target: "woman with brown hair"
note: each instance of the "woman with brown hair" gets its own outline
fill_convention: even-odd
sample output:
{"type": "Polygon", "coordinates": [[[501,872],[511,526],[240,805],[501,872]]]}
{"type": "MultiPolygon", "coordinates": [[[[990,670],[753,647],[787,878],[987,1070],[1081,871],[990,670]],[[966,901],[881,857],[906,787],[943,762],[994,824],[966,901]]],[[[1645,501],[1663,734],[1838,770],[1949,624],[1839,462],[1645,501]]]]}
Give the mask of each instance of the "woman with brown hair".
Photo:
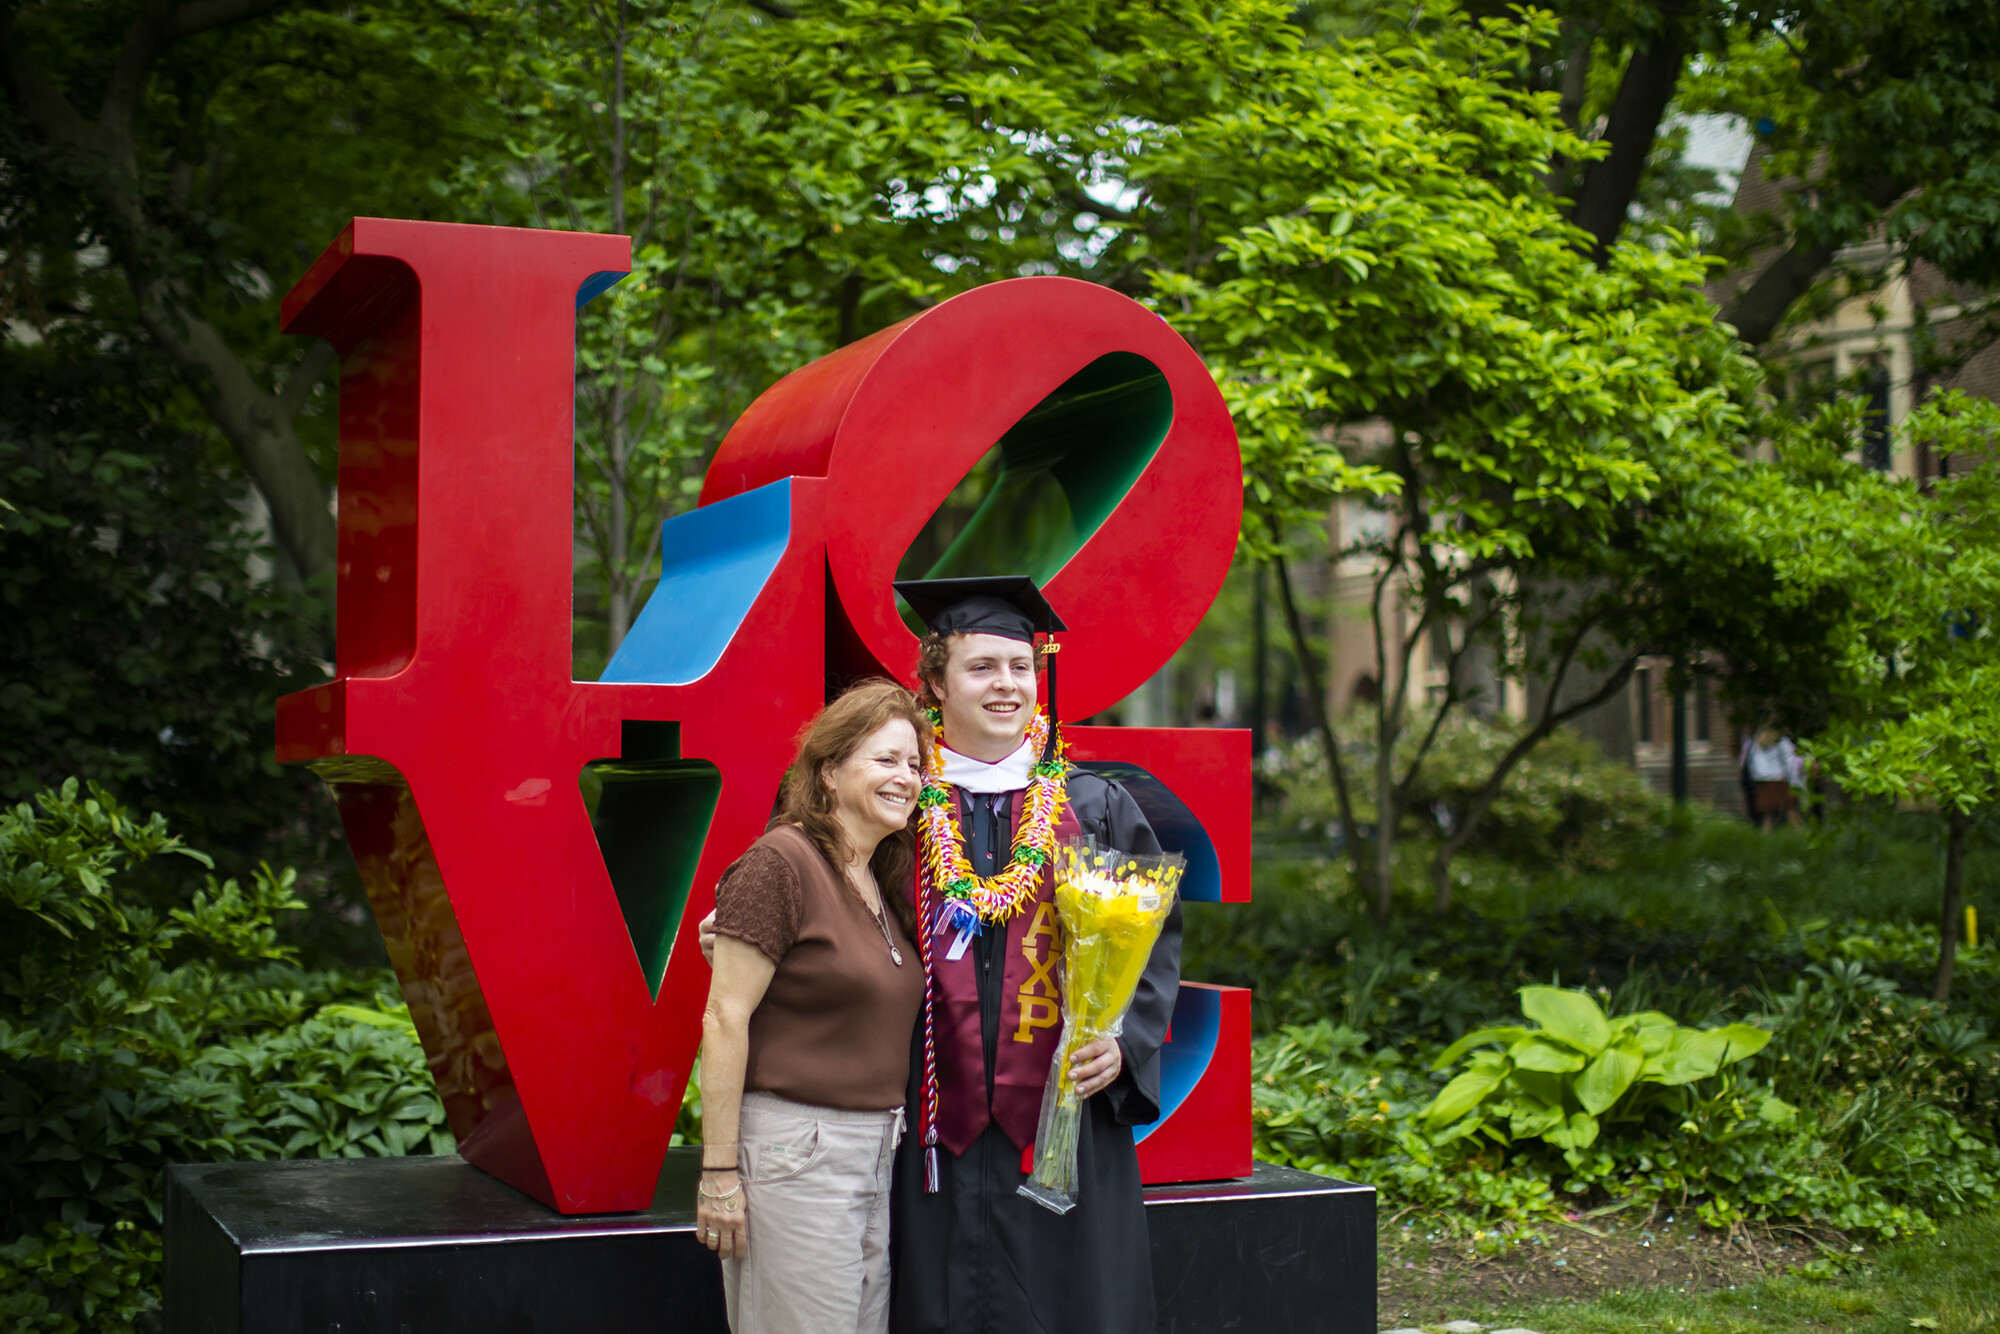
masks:
{"type": "Polygon", "coordinates": [[[856,686],[826,708],[804,733],[771,827],[723,876],[718,886],[712,984],[704,1016],[702,1083],[705,1139],[696,1234],[721,1257],[729,1322],[736,1334],[788,1331],[876,1333],[887,1329],[890,1173],[902,1130],[911,1038],[926,987],[909,899],[914,854],[909,819],[916,809],[928,729],[911,693],[890,681],[856,686]]]}

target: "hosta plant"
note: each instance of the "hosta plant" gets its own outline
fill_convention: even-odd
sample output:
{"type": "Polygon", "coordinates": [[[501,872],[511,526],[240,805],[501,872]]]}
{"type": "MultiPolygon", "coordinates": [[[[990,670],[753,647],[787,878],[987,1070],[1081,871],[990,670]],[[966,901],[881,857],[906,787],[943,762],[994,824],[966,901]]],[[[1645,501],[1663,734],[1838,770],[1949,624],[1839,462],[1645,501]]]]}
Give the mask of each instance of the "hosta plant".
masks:
{"type": "MultiPolygon", "coordinates": [[[[1466,1067],[1439,1091],[1422,1115],[1439,1142],[1479,1134],[1503,1144],[1538,1139],[1560,1149],[1572,1161],[1597,1140],[1603,1121],[1641,1118],[1655,1106],[1677,1110],[1693,1096],[1687,1087],[1757,1053],[1771,1040],[1769,1032],[1740,1022],[1709,1030],[1684,1026],[1662,1013],[1650,1010],[1609,1019],[1588,993],[1532,985],[1520,991],[1523,1015],[1537,1026],[1504,1026],[1473,1031],[1444,1049],[1432,1067],[1442,1071],[1470,1054],[1466,1067]]],[[[1790,1105],[1767,1095],[1757,1111],[1764,1121],[1782,1125],[1796,1114],[1790,1105]]]]}

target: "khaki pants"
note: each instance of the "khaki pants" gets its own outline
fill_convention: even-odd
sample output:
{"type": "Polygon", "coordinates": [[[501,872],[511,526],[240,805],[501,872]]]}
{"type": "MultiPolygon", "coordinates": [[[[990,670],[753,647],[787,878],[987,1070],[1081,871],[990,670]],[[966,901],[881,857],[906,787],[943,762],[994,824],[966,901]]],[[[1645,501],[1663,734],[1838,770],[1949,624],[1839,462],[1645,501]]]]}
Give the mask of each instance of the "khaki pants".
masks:
{"type": "Polygon", "coordinates": [[[759,1092],[744,1093],[738,1135],[748,1234],[747,1255],[721,1263],[730,1328],[737,1334],[883,1334],[887,1330],[890,1292],[888,1254],[891,1167],[903,1126],[903,1110],[851,1111],[814,1107],[759,1092]]]}

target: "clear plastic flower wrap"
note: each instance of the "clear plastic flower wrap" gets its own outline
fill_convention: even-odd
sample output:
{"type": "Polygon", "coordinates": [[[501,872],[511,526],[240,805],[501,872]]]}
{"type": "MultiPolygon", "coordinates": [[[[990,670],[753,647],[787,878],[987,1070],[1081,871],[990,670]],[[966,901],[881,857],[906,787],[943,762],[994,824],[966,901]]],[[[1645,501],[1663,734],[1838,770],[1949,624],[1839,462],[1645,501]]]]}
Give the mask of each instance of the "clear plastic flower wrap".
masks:
{"type": "Polygon", "coordinates": [[[1077,1153],[1081,1106],[1069,1068],[1076,1052],[1095,1040],[1118,1036],[1153,948],[1173,904],[1186,859],[1179,854],[1139,855],[1101,847],[1085,835],[1062,840],[1056,847],[1055,901],[1063,930],[1064,973],[1062,991],[1063,1028],[1040,1109],[1033,1171],[1018,1192],[1061,1215],[1075,1207],[1078,1192],[1077,1153]]]}

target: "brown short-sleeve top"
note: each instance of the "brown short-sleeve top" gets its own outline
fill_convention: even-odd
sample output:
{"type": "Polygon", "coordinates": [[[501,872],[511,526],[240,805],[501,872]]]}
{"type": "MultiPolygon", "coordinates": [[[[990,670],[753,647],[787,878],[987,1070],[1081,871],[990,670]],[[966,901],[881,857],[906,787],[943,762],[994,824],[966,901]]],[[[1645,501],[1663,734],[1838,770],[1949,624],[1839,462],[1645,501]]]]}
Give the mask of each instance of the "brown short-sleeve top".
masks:
{"type": "Polygon", "coordinates": [[[755,946],[777,965],[774,977],[750,1021],[748,1061],[744,1087],[813,1105],[853,1110],[886,1110],[904,1103],[912,1033],[921,1007],[925,977],[914,944],[891,912],[885,924],[904,962],[895,964],[880,921],[857,900],[810,838],[794,825],[778,825],[765,834],[725,872],[717,888],[716,931],[755,946]]]}

